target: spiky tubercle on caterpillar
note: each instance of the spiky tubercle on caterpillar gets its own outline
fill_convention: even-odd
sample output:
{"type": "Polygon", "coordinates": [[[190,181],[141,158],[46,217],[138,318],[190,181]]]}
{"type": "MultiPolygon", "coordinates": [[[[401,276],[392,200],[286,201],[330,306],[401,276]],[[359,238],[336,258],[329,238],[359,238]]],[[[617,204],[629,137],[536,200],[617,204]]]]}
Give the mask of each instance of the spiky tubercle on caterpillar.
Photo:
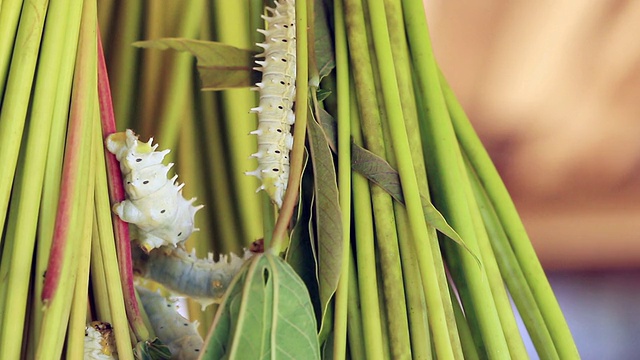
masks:
{"type": "Polygon", "coordinates": [[[270,15],[261,17],[268,23],[265,30],[258,29],[265,37],[265,42],[256,44],[265,50],[255,57],[264,57],[264,61],[255,61],[259,65],[254,69],[262,72],[262,80],[255,85],[260,94],[260,105],[250,110],[258,115],[258,129],[252,132],[258,139],[258,151],[251,155],[258,160],[258,168],[246,174],[256,176],[261,180],[262,184],[258,190],[265,190],[275,204],[281,207],[289,176],[289,153],[293,145],[293,139],[290,130],[295,121],[293,106],[295,98],[296,60],[295,15],[295,0],[280,0],[275,2],[275,8],[266,8],[270,15]]]}
{"type": "Polygon", "coordinates": [[[194,225],[194,217],[196,212],[204,206],[192,206],[196,199],[186,200],[182,195],[182,188],[184,184],[176,185],[177,175],[168,180],[167,175],[173,164],[165,165],[161,162],[170,150],[155,151],[158,145],[152,145],[153,139],[145,143],[139,141],[133,131],[128,129],[124,132],[110,134],[105,141],[107,149],[114,154],[120,163],[120,167],[123,174],[127,199],[114,205],[113,210],[123,221],[133,224],[137,231],[137,237],[146,251],[165,245],[175,246],[188,238],[192,232],[198,230],[194,225]]]}
{"type": "Polygon", "coordinates": [[[134,270],[140,276],[160,283],[168,290],[178,295],[187,296],[199,302],[204,308],[210,304],[220,302],[229,284],[244,264],[254,253],[246,249],[242,258],[232,253],[228,256],[221,255],[219,261],[214,261],[211,252],[207,259],[197,259],[195,252],[189,253],[180,246],[174,248],[164,247],[145,253],[137,247],[133,247],[132,253],[134,270]]]}
{"type": "Polygon", "coordinates": [[[191,323],[177,312],[175,303],[170,302],[157,292],[151,291],[141,286],[136,287],[140,299],[154,331],[163,344],[167,345],[174,359],[182,359],[186,360],[199,358],[203,345],[203,340],[197,330],[198,325],[197,321],[191,323]]]}

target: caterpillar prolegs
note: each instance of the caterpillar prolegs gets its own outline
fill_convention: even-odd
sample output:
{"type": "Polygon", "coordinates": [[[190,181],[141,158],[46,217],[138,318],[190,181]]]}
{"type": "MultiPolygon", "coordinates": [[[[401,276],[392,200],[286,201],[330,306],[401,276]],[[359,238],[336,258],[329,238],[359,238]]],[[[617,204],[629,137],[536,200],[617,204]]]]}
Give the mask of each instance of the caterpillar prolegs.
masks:
{"type": "Polygon", "coordinates": [[[255,61],[259,65],[254,69],[262,72],[262,80],[255,85],[260,94],[260,105],[250,110],[258,115],[258,129],[252,132],[258,139],[258,151],[251,155],[258,160],[258,168],[246,174],[255,176],[262,180],[262,184],[258,190],[265,190],[275,204],[281,207],[289,176],[289,153],[293,145],[293,139],[290,130],[295,121],[294,113],[292,109],[295,97],[296,60],[295,15],[295,0],[280,0],[275,2],[275,8],[266,8],[270,15],[261,17],[267,22],[266,30],[257,30],[265,36],[265,43],[256,43],[265,51],[255,57],[265,57],[262,61],[255,61]]]}
{"type": "Polygon", "coordinates": [[[152,145],[153,139],[145,143],[138,141],[138,137],[129,129],[125,132],[115,133],[108,136],[105,142],[108,150],[115,155],[119,162],[123,174],[127,199],[113,206],[113,210],[123,221],[133,224],[137,230],[137,236],[146,251],[165,245],[175,246],[188,238],[192,232],[199,230],[193,226],[195,213],[204,206],[192,206],[195,199],[187,200],[181,195],[184,184],[176,185],[177,175],[168,180],[167,175],[173,164],[165,165],[162,162],[170,150],[155,151],[158,145],[152,145]]]}

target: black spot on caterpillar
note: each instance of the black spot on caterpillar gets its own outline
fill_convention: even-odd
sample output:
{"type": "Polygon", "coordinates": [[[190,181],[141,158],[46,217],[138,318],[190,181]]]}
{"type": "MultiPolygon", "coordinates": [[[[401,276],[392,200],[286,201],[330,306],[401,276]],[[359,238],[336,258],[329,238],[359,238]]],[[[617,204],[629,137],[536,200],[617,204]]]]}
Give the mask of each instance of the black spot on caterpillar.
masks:
{"type": "Polygon", "coordinates": [[[141,286],[136,287],[145,311],[157,336],[163,344],[167,345],[172,355],[172,359],[197,359],[203,346],[203,340],[197,331],[198,324],[197,321],[191,323],[177,312],[175,304],[168,302],[166,298],[161,295],[157,292],[153,292],[141,286]]]}
{"type": "Polygon", "coordinates": [[[221,255],[217,262],[213,260],[213,256],[210,252],[208,259],[197,259],[195,252],[189,253],[180,246],[173,248],[165,247],[151,251],[147,254],[134,245],[132,251],[133,264],[135,272],[142,277],[161,283],[166,289],[179,295],[187,296],[201,303],[204,308],[213,303],[219,303],[234,276],[238,273],[244,263],[254,254],[246,249],[242,258],[231,253],[228,260],[226,255],[221,255]]]}
{"type": "Polygon", "coordinates": [[[137,230],[137,237],[146,251],[165,245],[175,246],[188,238],[192,232],[198,230],[194,225],[194,217],[196,212],[204,206],[192,206],[196,199],[186,200],[182,195],[182,188],[184,184],[176,185],[177,175],[168,180],[167,175],[173,164],[165,165],[162,162],[169,150],[155,151],[158,145],[152,145],[153,139],[145,143],[138,141],[138,137],[129,129],[125,132],[115,133],[108,136],[105,142],[108,150],[115,155],[119,162],[123,175],[127,199],[113,206],[113,210],[123,221],[133,224],[137,230]]]}
{"type": "Polygon", "coordinates": [[[258,152],[251,155],[258,160],[258,168],[246,174],[258,177],[263,183],[257,190],[265,190],[275,204],[281,207],[289,176],[289,152],[294,144],[290,129],[296,120],[292,109],[295,97],[296,57],[295,22],[295,0],[280,0],[275,2],[275,8],[266,8],[270,15],[262,17],[267,23],[266,30],[257,30],[265,36],[265,42],[256,44],[265,50],[256,57],[264,57],[263,61],[256,61],[258,67],[253,68],[262,72],[262,81],[256,84],[256,88],[260,93],[260,105],[250,110],[258,115],[258,129],[250,133],[258,136],[258,152]]]}

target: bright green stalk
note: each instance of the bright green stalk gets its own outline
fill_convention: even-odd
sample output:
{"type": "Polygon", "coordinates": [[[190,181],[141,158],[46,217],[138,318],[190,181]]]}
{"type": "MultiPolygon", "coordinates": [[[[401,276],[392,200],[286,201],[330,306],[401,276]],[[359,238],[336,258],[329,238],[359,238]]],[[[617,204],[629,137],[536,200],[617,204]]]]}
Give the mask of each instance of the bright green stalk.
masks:
{"type": "Polygon", "coordinates": [[[3,174],[0,178],[0,226],[0,234],[2,234],[6,217],[8,204],[19,152],[31,94],[36,65],[40,48],[43,28],[49,0],[33,0],[29,6],[24,7],[21,15],[10,68],[6,87],[3,87],[5,94],[11,94],[3,99],[0,115],[0,162],[3,168],[3,174]]]}
{"type": "Polygon", "coordinates": [[[223,252],[228,252],[236,246],[236,240],[240,238],[239,221],[233,211],[228,211],[229,199],[223,195],[232,193],[231,176],[227,175],[229,167],[225,158],[224,133],[221,127],[222,123],[219,117],[217,98],[215,93],[206,92],[200,94],[202,100],[200,108],[202,109],[202,128],[206,157],[208,164],[207,169],[209,182],[208,187],[213,190],[212,202],[207,205],[211,215],[215,214],[215,231],[219,246],[216,250],[223,252]]]}
{"type": "MultiPolygon", "coordinates": [[[[386,191],[375,184],[371,184],[371,193],[375,222],[375,229],[378,241],[378,253],[381,264],[381,270],[387,315],[391,348],[394,358],[409,358],[411,349],[402,274],[395,219],[392,199],[386,191]]],[[[376,88],[367,41],[364,11],[361,1],[345,1],[350,52],[356,85],[364,139],[367,148],[375,154],[384,158],[386,154],[381,117],[377,100],[376,88]]]]}
{"type": "MultiPolygon", "coordinates": [[[[553,341],[538,307],[511,247],[509,241],[490,201],[476,176],[472,180],[472,185],[491,243],[502,276],[516,305],[540,358],[547,359],[559,359],[553,341]]],[[[469,172],[475,174],[467,160],[467,165],[469,172]]]]}
{"type": "MultiPolygon", "coordinates": [[[[457,300],[452,303],[455,320],[460,338],[461,345],[464,357],[464,359],[469,360],[479,360],[480,358],[477,351],[469,325],[461,308],[460,304],[457,300]]],[[[455,295],[451,287],[449,287],[449,292],[451,298],[455,299],[455,295]]]]}
{"type": "MultiPolygon", "coordinates": [[[[88,142],[90,147],[87,151],[93,164],[89,167],[87,196],[85,199],[84,227],[80,233],[80,240],[77,244],[78,246],[77,253],[78,255],[76,264],[77,268],[77,272],[70,316],[67,340],[66,355],[66,359],[78,359],[84,356],[84,346],[85,328],[87,321],[87,314],[89,273],[91,257],[91,250],[93,223],[93,211],[89,211],[94,208],[94,200],[96,173],[96,162],[99,150],[102,153],[102,139],[93,135],[100,131],[99,112],[98,106],[94,106],[94,116],[87,121],[93,125],[94,130],[89,136],[92,141],[88,142]]],[[[95,104],[97,104],[97,94],[95,94],[95,104]]]]}
{"type": "Polygon", "coordinates": [[[513,202],[496,169],[460,105],[446,82],[442,81],[445,96],[455,130],[461,145],[468,157],[487,193],[503,226],[533,294],[546,322],[559,355],[563,359],[578,359],[579,355],[568,326],[539,261],[513,202]]]}
{"type": "Polygon", "coordinates": [[[342,218],[343,241],[341,274],[335,296],[335,308],[333,354],[335,360],[342,360],[346,359],[347,341],[347,327],[349,276],[349,256],[351,233],[351,140],[350,115],[352,99],[350,89],[349,62],[344,14],[342,12],[342,0],[334,0],[335,45],[337,97],[338,143],[338,177],[339,199],[342,218]]]}
{"type": "MultiPolygon", "coordinates": [[[[303,104],[309,104],[309,54],[307,50],[309,46],[307,33],[308,25],[307,1],[297,1],[295,5],[296,39],[296,88],[295,103],[299,105],[295,109],[296,124],[293,130],[294,143],[290,156],[290,167],[289,180],[283,202],[273,233],[273,241],[270,247],[277,252],[285,251],[285,241],[289,221],[292,217],[294,208],[297,203],[303,169],[304,146],[310,106],[299,106],[303,104]]],[[[317,104],[315,92],[310,95],[314,98],[312,103],[317,104]]]]}
{"type": "MultiPolygon", "coordinates": [[[[395,68],[387,26],[384,4],[382,0],[369,1],[369,7],[371,15],[371,22],[377,24],[373,29],[375,50],[381,71],[379,73],[381,81],[384,85],[382,88],[391,135],[407,209],[410,227],[416,242],[420,244],[428,244],[429,240],[428,231],[423,212],[419,189],[405,125],[395,71],[387,71],[395,68]]],[[[444,358],[454,358],[454,353],[444,312],[441,293],[437,283],[430,283],[430,288],[426,290],[427,302],[434,340],[438,356],[444,358]]],[[[426,261],[421,261],[423,276],[435,275],[435,267],[432,254],[428,246],[422,255],[427,257],[426,261]]]]}
{"type": "MultiPolygon", "coordinates": [[[[477,254],[478,248],[473,224],[471,220],[465,190],[470,186],[463,165],[461,156],[449,117],[438,79],[438,73],[431,47],[427,25],[422,2],[417,0],[408,0],[403,3],[409,41],[422,94],[425,98],[424,104],[429,108],[429,118],[425,130],[431,150],[427,155],[433,159],[434,173],[442,202],[451,222],[471,250],[477,254]]],[[[466,250],[457,249],[463,263],[463,269],[472,298],[472,305],[476,310],[483,340],[490,358],[497,358],[508,356],[509,352],[499,319],[484,272],[478,267],[476,259],[466,250]]]]}
{"type": "Polygon", "coordinates": [[[80,43],[76,63],[70,122],[65,154],[65,168],[63,172],[64,181],[56,222],[56,230],[42,296],[46,306],[36,354],[39,359],[59,358],[62,350],[64,335],[66,331],[73,289],[78,271],[77,261],[79,244],[82,239],[83,230],[87,227],[91,228],[91,224],[84,222],[88,212],[92,214],[93,206],[87,210],[87,198],[93,198],[94,192],[91,183],[96,180],[89,175],[94,172],[90,168],[96,164],[90,152],[94,127],[90,119],[94,119],[97,95],[97,68],[96,3],[89,1],[83,7],[80,43]]]}
{"type": "Polygon", "coordinates": [[[10,64],[11,55],[14,48],[14,43],[15,37],[18,27],[18,23],[20,16],[21,9],[23,5],[23,0],[5,0],[0,2],[0,34],[4,34],[0,38],[0,98],[1,100],[6,89],[5,87],[10,64]]]}
{"type": "MultiPolygon", "coordinates": [[[[92,286],[90,291],[94,299],[108,299],[108,288],[106,280],[105,266],[102,257],[102,252],[100,248],[100,233],[98,227],[97,211],[98,201],[98,184],[96,184],[96,199],[93,222],[93,228],[92,235],[93,239],[91,243],[90,281],[92,286]]],[[[108,301],[95,301],[95,307],[96,319],[112,324],[112,317],[108,301]]]]}
{"type": "MultiPolygon", "coordinates": [[[[36,261],[36,277],[43,276],[47,268],[52,239],[55,225],[56,213],[51,210],[57,208],[61,179],[61,172],[64,153],[64,147],[75,64],[75,56],[62,56],[55,89],[44,96],[56,98],[51,118],[51,126],[48,134],[49,138],[45,171],[44,175],[40,209],[38,219],[36,261]]],[[[61,3],[54,2],[49,10],[51,17],[62,20],[65,24],[64,33],[64,39],[61,45],[56,41],[52,41],[54,49],[61,54],[75,54],[77,50],[83,0],[72,0],[66,9],[64,14],[58,14],[61,3]]],[[[38,280],[34,285],[32,312],[32,327],[29,332],[31,343],[36,343],[36,337],[39,335],[43,316],[41,298],[43,282],[38,280]]],[[[45,47],[50,36],[57,36],[46,30],[45,41],[45,47]]],[[[51,23],[55,24],[55,20],[49,19],[46,26],[48,30],[51,23]]],[[[50,67],[44,65],[44,73],[52,72],[50,67]]],[[[35,351],[34,347],[29,347],[29,351],[35,351]]],[[[44,47],[43,54],[49,51],[44,47]]],[[[55,28],[53,32],[62,31],[55,28]]],[[[34,353],[27,356],[32,358],[34,353]]]]}
{"type": "MultiPolygon", "coordinates": [[[[354,220],[355,234],[355,247],[359,292],[366,359],[381,359],[383,354],[381,324],[377,285],[377,275],[374,245],[373,218],[371,207],[371,196],[368,181],[362,175],[352,172],[352,183],[353,205],[354,211],[357,215],[354,220]]],[[[362,144],[359,119],[355,112],[351,118],[351,131],[355,144],[362,144]]]]}
{"type": "MultiPolygon", "coordinates": [[[[11,246],[12,257],[6,286],[10,289],[11,296],[7,299],[5,313],[20,325],[24,324],[30,282],[24,280],[26,275],[30,274],[38,222],[38,212],[42,190],[47,154],[42,148],[47,148],[49,143],[49,135],[55,103],[55,96],[49,96],[56,90],[63,52],[60,43],[64,41],[67,9],[70,1],[62,1],[53,4],[49,12],[53,18],[46,25],[47,30],[43,42],[37,78],[26,143],[16,177],[10,219],[10,230],[7,234],[10,239],[21,239],[11,246]]],[[[2,331],[3,339],[13,343],[12,338],[22,333],[13,326],[11,332],[2,331]]],[[[41,314],[36,314],[34,318],[39,318],[41,314]]],[[[2,324],[12,324],[3,320],[2,324]]]]}
{"type": "Polygon", "coordinates": [[[375,263],[373,220],[370,205],[371,196],[367,180],[361,174],[353,173],[353,206],[358,215],[355,220],[356,246],[358,282],[360,289],[360,295],[363,329],[367,359],[380,359],[383,353],[380,313],[378,306],[377,279],[375,263]]]}
{"type": "MultiPolygon", "coordinates": [[[[180,136],[178,154],[178,173],[184,182],[189,184],[188,191],[185,191],[185,199],[197,195],[198,203],[205,203],[207,194],[204,175],[205,169],[193,154],[198,153],[201,146],[200,139],[197,135],[193,103],[191,102],[184,111],[184,114],[195,120],[183,122],[183,126],[180,132],[180,136]]],[[[212,252],[212,244],[215,239],[212,233],[211,224],[202,214],[196,221],[196,226],[201,231],[194,232],[186,242],[188,248],[194,248],[200,256],[212,252]]],[[[200,323],[199,330],[205,335],[212,322],[214,314],[212,306],[203,310],[201,304],[191,299],[187,299],[187,304],[190,320],[198,320],[200,323]]],[[[211,215],[209,207],[205,207],[205,211],[211,215]]]]}
{"type": "MultiPolygon", "coordinates": [[[[173,59],[181,53],[152,50],[142,52],[141,59],[143,65],[138,78],[141,86],[139,92],[140,111],[137,117],[127,120],[127,127],[134,129],[139,133],[149,136],[158,136],[160,124],[158,120],[162,114],[160,109],[166,107],[164,101],[173,101],[173,99],[165,97],[165,93],[170,92],[166,78],[172,76],[173,69],[168,71],[169,64],[168,60],[173,59]],[[158,91],[158,89],[165,89],[168,91],[158,91]]],[[[158,39],[175,35],[168,31],[168,25],[166,19],[168,17],[167,2],[163,1],[149,1],[147,4],[144,25],[145,25],[144,34],[145,39],[158,39]]],[[[160,141],[167,148],[173,148],[173,143],[165,143],[165,138],[160,141]]],[[[102,32],[104,43],[109,44],[104,38],[110,34],[102,32]]]]}
{"type": "Polygon", "coordinates": [[[105,49],[114,49],[108,53],[108,63],[113,65],[110,68],[110,75],[116,124],[118,129],[125,129],[127,124],[134,118],[137,98],[136,94],[138,77],[138,66],[137,58],[140,50],[130,45],[134,42],[140,40],[140,22],[143,6],[143,1],[124,1],[117,4],[116,26],[111,27],[112,31],[110,35],[111,43],[105,43],[105,49]]]}
{"type": "MultiPolygon", "coordinates": [[[[256,239],[262,237],[262,216],[260,202],[256,200],[255,190],[259,185],[258,180],[243,173],[252,170],[257,166],[255,160],[248,157],[257,150],[256,138],[248,134],[257,128],[257,119],[255,115],[248,113],[250,109],[256,106],[257,102],[255,94],[245,89],[224,90],[221,95],[224,104],[222,108],[225,125],[226,137],[230,142],[226,152],[231,164],[232,180],[239,219],[241,223],[242,239],[256,239]]],[[[239,1],[215,1],[214,6],[217,40],[241,48],[252,48],[249,42],[250,36],[247,28],[248,20],[246,14],[245,2],[239,1]]]]}
{"type": "MultiPolygon", "coordinates": [[[[160,134],[158,138],[169,147],[175,147],[179,136],[179,131],[180,127],[184,121],[193,121],[193,116],[189,119],[185,119],[184,113],[184,109],[188,104],[192,103],[193,62],[193,58],[190,54],[182,53],[175,53],[174,62],[167,81],[162,102],[163,105],[160,111],[160,134]]],[[[178,36],[188,38],[195,38],[199,32],[205,1],[201,0],[191,0],[181,2],[182,14],[178,36]]]]}
{"type": "Polygon", "coordinates": [[[406,292],[407,302],[407,308],[409,324],[409,332],[411,336],[412,359],[432,359],[433,357],[431,350],[431,337],[429,332],[428,315],[421,276],[416,252],[414,250],[413,239],[410,230],[406,209],[400,204],[394,204],[399,243],[401,251],[401,262],[403,271],[404,287],[406,292]]]}
{"type": "MultiPolygon", "coordinates": [[[[125,302],[117,259],[116,248],[113,229],[111,207],[108,190],[107,171],[105,162],[102,131],[96,131],[95,135],[101,149],[96,160],[96,174],[95,203],[96,215],[95,222],[99,236],[93,240],[97,243],[96,255],[100,255],[99,259],[95,255],[91,261],[103,264],[102,270],[107,291],[107,298],[97,298],[100,303],[106,300],[109,308],[110,320],[113,327],[119,358],[131,359],[133,355],[129,332],[129,324],[125,307],[125,302]]],[[[150,337],[154,335],[152,328],[147,321],[144,331],[138,332],[149,334],[150,337]]],[[[141,306],[140,311],[145,312],[141,306]]]]}
{"type": "Polygon", "coordinates": [[[511,358],[516,359],[527,359],[528,355],[525,347],[515,319],[510,301],[505,290],[504,283],[497,264],[477,203],[471,190],[467,188],[467,197],[472,220],[476,231],[478,246],[483,260],[482,264],[487,276],[487,278],[506,340],[511,358]]]}
{"type": "Polygon", "coordinates": [[[350,246],[349,251],[348,266],[349,264],[348,301],[348,319],[347,323],[348,331],[349,354],[351,359],[365,359],[366,354],[365,345],[361,308],[359,294],[358,276],[354,259],[354,255],[351,247],[350,246]]]}

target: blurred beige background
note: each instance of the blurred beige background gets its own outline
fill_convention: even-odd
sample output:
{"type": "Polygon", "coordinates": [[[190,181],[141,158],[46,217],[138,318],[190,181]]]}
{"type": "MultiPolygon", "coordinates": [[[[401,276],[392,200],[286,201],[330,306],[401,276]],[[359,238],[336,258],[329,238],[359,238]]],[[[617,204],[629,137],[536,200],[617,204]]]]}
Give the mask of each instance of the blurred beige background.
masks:
{"type": "Polygon", "coordinates": [[[545,268],[550,269],[618,269],[639,267],[640,260],[640,1],[573,0],[512,2],[503,0],[461,1],[429,0],[425,3],[437,59],[505,179],[545,268]]]}

